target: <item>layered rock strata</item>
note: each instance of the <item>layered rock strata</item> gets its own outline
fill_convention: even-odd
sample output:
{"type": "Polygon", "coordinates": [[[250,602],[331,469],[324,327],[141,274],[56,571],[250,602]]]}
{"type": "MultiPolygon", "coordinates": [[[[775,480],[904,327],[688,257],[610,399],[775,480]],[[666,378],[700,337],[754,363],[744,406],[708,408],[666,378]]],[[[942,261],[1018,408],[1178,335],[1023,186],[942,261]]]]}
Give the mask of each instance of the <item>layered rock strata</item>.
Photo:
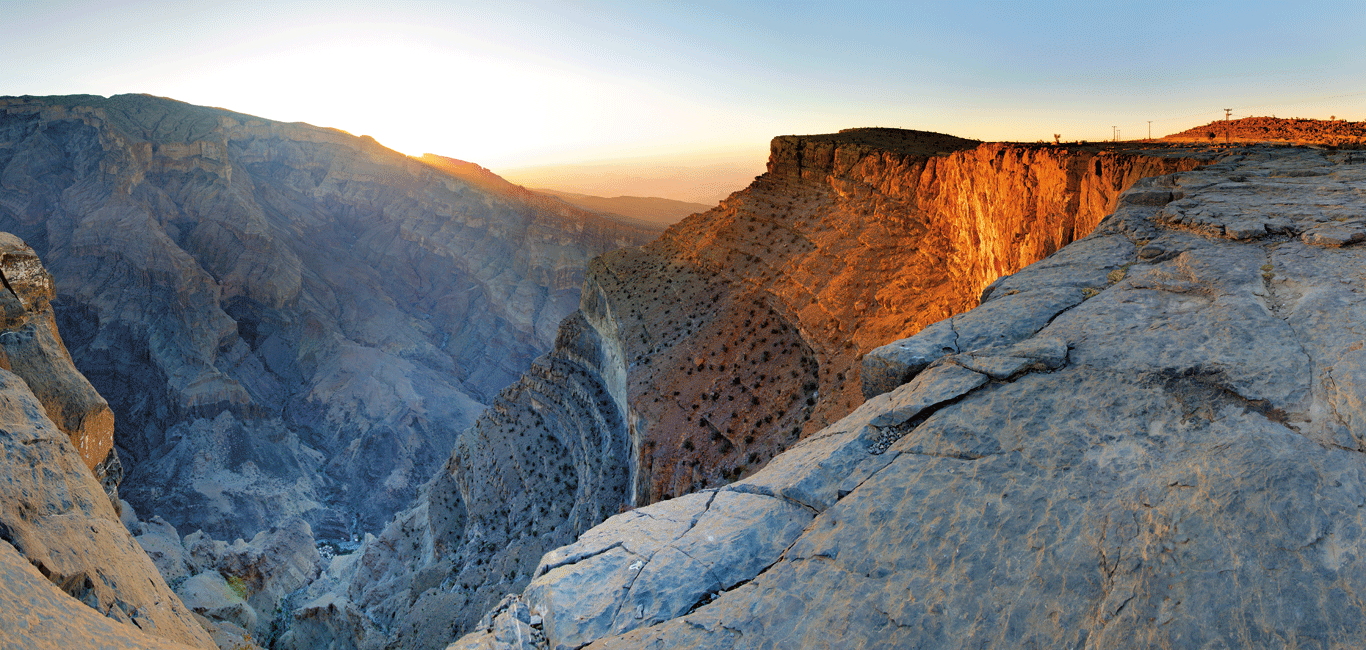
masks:
{"type": "MultiPolygon", "coordinates": [[[[586,260],[605,251],[646,241],[655,234],[564,205],[538,204],[479,187],[361,137],[303,124],[288,124],[144,95],[0,98],[0,226],[24,237],[54,273],[56,315],[75,361],[117,414],[115,441],[128,471],[122,494],[146,516],[160,515],[180,530],[203,529],[217,539],[246,538],[296,515],[305,518],[320,537],[337,539],[380,527],[448,457],[457,433],[470,425],[492,397],[553,345],[557,324],[576,308],[586,260]]],[[[106,427],[107,419],[48,407],[63,427],[106,427]]],[[[86,459],[100,462],[109,440],[86,459]]],[[[24,363],[21,353],[9,351],[10,365],[24,363]]]]}
{"type": "MultiPolygon", "coordinates": [[[[8,233],[0,233],[0,281],[4,288],[0,295],[0,368],[15,373],[25,381],[43,405],[47,415],[69,438],[80,454],[85,465],[102,478],[117,470],[119,463],[114,448],[114,416],[107,403],[83,375],[76,370],[57,330],[51,303],[54,297],[53,281],[33,250],[18,238],[8,233]]],[[[117,503],[116,474],[108,484],[112,497],[117,503]]]]}
{"type": "Polygon", "coordinates": [[[111,643],[110,647],[160,647],[174,643],[203,648],[216,647],[123,526],[115,505],[94,473],[111,453],[112,421],[107,404],[73,367],[55,327],[50,305],[52,281],[30,248],[12,234],[0,233],[0,305],[5,309],[0,334],[0,564],[4,577],[0,591],[0,647],[52,647],[78,639],[111,643]]]}
{"type": "Polygon", "coordinates": [[[176,643],[102,616],[57,588],[8,544],[0,541],[0,602],[5,604],[0,616],[0,647],[30,650],[66,650],[77,644],[111,650],[184,650],[195,646],[176,643]]]}
{"type": "MultiPolygon", "coordinates": [[[[1090,236],[992,285],[981,306],[954,319],[958,344],[836,423],[814,434],[742,481],[616,516],[542,559],[524,594],[504,602],[453,648],[1064,647],[1358,647],[1366,643],[1362,604],[1352,596],[1366,585],[1366,559],[1361,558],[1366,441],[1359,387],[1366,377],[1361,324],[1366,318],[1360,283],[1366,260],[1357,232],[1365,227],[1366,159],[1357,154],[1254,147],[1237,151],[1213,166],[1142,182],[1090,236]],[[795,534],[773,530],[788,520],[802,529],[795,534]]],[[[928,330],[903,345],[932,350],[942,333],[928,330]]]]}
{"type": "Polygon", "coordinates": [[[297,613],[317,629],[341,630],[359,647],[373,647],[385,638],[410,647],[438,647],[447,634],[467,628],[503,595],[526,586],[540,556],[616,512],[746,479],[791,445],[836,421],[862,402],[859,357],[865,351],[975,305],[982,289],[997,278],[1056,250],[1093,229],[1122,191],[1142,177],[1197,167],[1209,158],[1200,150],[1166,148],[1138,151],[977,143],[930,133],[869,128],[825,136],[775,138],[768,173],[708,212],[688,218],[645,247],[608,253],[591,263],[578,313],[563,323],[556,349],[495,401],[492,409],[457,442],[455,454],[418,500],[381,534],[319,603],[297,613]]]}

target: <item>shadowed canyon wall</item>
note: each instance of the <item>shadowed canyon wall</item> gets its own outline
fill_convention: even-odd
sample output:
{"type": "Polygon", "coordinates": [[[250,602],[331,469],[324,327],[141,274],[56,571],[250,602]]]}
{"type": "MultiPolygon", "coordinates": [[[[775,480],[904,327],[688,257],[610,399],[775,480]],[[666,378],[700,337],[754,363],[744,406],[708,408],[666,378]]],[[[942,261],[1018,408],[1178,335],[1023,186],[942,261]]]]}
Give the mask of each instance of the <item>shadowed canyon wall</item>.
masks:
{"type": "Polygon", "coordinates": [[[555,349],[494,401],[492,409],[456,441],[456,451],[411,507],[314,589],[312,602],[297,610],[291,648],[345,636],[358,646],[442,647],[452,632],[466,629],[503,595],[525,586],[541,556],[613,513],[749,477],[789,446],[842,417],[863,401],[858,367],[862,353],[976,305],[983,287],[1090,232],[1114,206],[1118,195],[1140,178],[1198,167],[1207,155],[1187,149],[1136,150],[978,143],[936,134],[882,129],[863,129],[822,136],[788,136],[774,139],[768,172],[711,211],[687,218],[646,247],[611,252],[591,261],[578,313],[563,322],[555,349]]]}
{"type": "Polygon", "coordinates": [[[928,365],[914,358],[902,384],[875,395],[841,420],[802,439],[751,477],[621,513],[542,557],[522,595],[500,601],[452,650],[732,648],[1264,648],[1354,648],[1366,645],[1363,615],[1366,443],[1360,381],[1366,380],[1365,301],[1360,280],[1366,270],[1366,157],[1357,151],[1257,146],[1227,149],[1208,167],[1140,180],[1090,235],[993,284],[979,306],[868,354],[895,361],[888,348],[938,354],[928,365]]]}
{"type": "Polygon", "coordinates": [[[106,398],[117,416],[115,442],[128,471],[122,493],[144,516],[161,515],[183,531],[203,528],[217,538],[248,537],[293,515],[303,516],[321,537],[338,538],[383,525],[448,456],[457,434],[474,422],[486,402],[552,346],[559,322],[577,306],[585,261],[608,250],[643,243],[656,234],[548,200],[533,204],[468,183],[381,146],[372,139],[299,123],[289,124],[142,95],[0,98],[0,227],[18,234],[36,250],[56,279],[56,315],[76,365],[106,398]]]}
{"type": "Polygon", "coordinates": [[[0,234],[0,398],[0,648],[94,647],[168,647],[175,643],[201,648],[216,647],[121,522],[112,491],[118,457],[112,454],[113,422],[109,406],[73,366],[55,326],[51,306],[53,281],[32,249],[9,233],[0,234]]]}

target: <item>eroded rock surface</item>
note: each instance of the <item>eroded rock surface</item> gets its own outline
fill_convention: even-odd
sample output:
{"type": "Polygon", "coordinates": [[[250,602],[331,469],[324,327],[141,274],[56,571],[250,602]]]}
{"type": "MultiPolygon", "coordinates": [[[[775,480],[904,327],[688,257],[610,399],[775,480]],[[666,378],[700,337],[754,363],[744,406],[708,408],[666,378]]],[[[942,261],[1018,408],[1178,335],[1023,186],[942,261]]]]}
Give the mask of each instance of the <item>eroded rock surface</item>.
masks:
{"type": "MultiPolygon", "coordinates": [[[[779,456],[754,476],[722,488],[772,497],[733,522],[777,519],[789,503],[816,513],[775,564],[731,575],[737,586],[698,600],[689,612],[620,633],[608,626],[585,648],[689,648],[1356,647],[1366,644],[1363,605],[1353,596],[1366,585],[1362,504],[1366,503],[1363,408],[1366,249],[1350,244],[1323,248],[1303,234],[1349,221],[1366,207],[1366,169],[1348,153],[1250,147],[1211,166],[1149,181],[1127,196],[1091,236],[994,284],[981,306],[953,319],[960,343],[908,373],[911,379],[779,456]]],[[[619,590],[605,589],[564,608],[537,596],[582,584],[612,585],[632,565],[607,561],[608,553],[567,557],[570,546],[546,557],[554,565],[452,648],[581,647],[586,621],[621,598],[619,590]]],[[[623,549],[673,526],[640,510],[585,533],[595,549],[623,549]]],[[[676,581],[635,597],[667,603],[689,587],[676,581]]],[[[906,349],[934,348],[944,335],[927,329],[927,341],[907,341],[906,349]]]]}
{"type": "MultiPolygon", "coordinates": [[[[0,368],[14,372],[22,378],[41,402],[47,415],[71,440],[87,467],[102,477],[118,464],[114,443],[114,416],[106,401],[74,366],[58,332],[51,305],[54,295],[53,280],[33,250],[17,237],[8,233],[0,233],[0,281],[4,282],[0,296],[0,368]]],[[[115,489],[118,480],[115,476],[108,486],[112,500],[118,498],[115,489]]]]}
{"type": "MultiPolygon", "coordinates": [[[[787,448],[821,430],[862,403],[859,354],[973,306],[988,283],[1086,234],[1112,208],[1120,193],[1144,176],[1194,168],[1208,161],[1208,152],[1190,149],[1126,150],[987,144],[923,132],[874,129],[774,139],[768,172],[711,211],[685,219],[648,246],[605,254],[590,264],[578,313],[563,322],[555,349],[499,397],[478,423],[458,440],[451,460],[418,500],[362,551],[355,567],[323,601],[298,613],[314,629],[340,630],[358,647],[377,647],[388,639],[405,646],[435,648],[477,622],[478,615],[528,584],[542,555],[620,511],[748,479],[787,448]]],[[[1057,347],[964,357],[957,369],[974,377],[1007,376],[1058,365],[1057,347]]],[[[1009,343],[1044,326],[1053,313],[1009,330],[963,328],[953,353],[1009,343]]],[[[1083,299],[1080,286],[1014,296],[999,314],[1003,322],[1020,306],[1067,307],[1083,299]]],[[[835,501],[840,481],[823,491],[816,478],[754,494],[802,494],[801,499],[835,501]]]]}
{"type": "Polygon", "coordinates": [[[188,645],[174,642],[102,616],[57,588],[21,556],[6,542],[0,540],[0,604],[0,647],[29,650],[64,650],[74,647],[87,647],[114,650],[183,650],[194,647],[213,648],[218,646],[188,645]]]}
{"type": "MultiPolygon", "coordinates": [[[[535,206],[513,195],[472,185],[362,137],[300,123],[289,124],[147,96],[0,97],[0,226],[25,238],[54,274],[58,320],[77,366],[109,401],[117,418],[115,440],[127,472],[122,495],[147,516],[160,515],[180,530],[203,529],[218,539],[248,538],[295,515],[305,518],[320,537],[338,539],[383,526],[449,456],[457,434],[470,425],[492,397],[552,346],[558,323],[576,308],[586,260],[607,250],[642,243],[656,235],[541,197],[535,206]]],[[[47,405],[50,416],[80,439],[109,423],[99,415],[47,405]]],[[[45,329],[0,340],[16,373],[28,357],[16,346],[45,344],[45,329]]],[[[85,452],[89,464],[105,461],[107,438],[85,452]]],[[[22,259],[5,256],[6,276],[22,259]]],[[[103,470],[116,483],[116,464],[103,470]]]]}
{"type": "Polygon", "coordinates": [[[204,648],[216,647],[123,526],[109,498],[68,436],[46,417],[44,407],[19,375],[0,369],[0,552],[5,558],[5,625],[0,627],[0,638],[33,639],[36,647],[49,646],[61,638],[58,631],[91,617],[68,613],[79,607],[104,616],[114,628],[102,624],[91,627],[89,638],[78,634],[71,639],[103,638],[126,626],[130,644],[143,637],[133,634],[139,630],[164,640],[204,648]],[[35,574],[47,580],[48,587],[34,588],[30,585],[35,574]],[[30,565],[23,570],[13,565],[18,561],[30,565]],[[63,619],[47,624],[49,618],[63,619]]]}
{"type": "Polygon", "coordinates": [[[117,647],[157,647],[152,637],[199,647],[215,647],[125,529],[119,515],[114,471],[119,464],[113,449],[113,417],[106,402],[74,367],[55,326],[52,309],[53,281],[33,251],[13,234],[0,233],[0,438],[0,552],[6,573],[3,609],[9,612],[0,628],[0,645],[7,647],[51,647],[65,639],[98,641],[117,647]],[[34,586],[34,575],[51,584],[34,586]],[[90,623],[91,617],[106,616],[104,623],[90,623]],[[116,639],[125,627],[128,639],[116,639]]]}

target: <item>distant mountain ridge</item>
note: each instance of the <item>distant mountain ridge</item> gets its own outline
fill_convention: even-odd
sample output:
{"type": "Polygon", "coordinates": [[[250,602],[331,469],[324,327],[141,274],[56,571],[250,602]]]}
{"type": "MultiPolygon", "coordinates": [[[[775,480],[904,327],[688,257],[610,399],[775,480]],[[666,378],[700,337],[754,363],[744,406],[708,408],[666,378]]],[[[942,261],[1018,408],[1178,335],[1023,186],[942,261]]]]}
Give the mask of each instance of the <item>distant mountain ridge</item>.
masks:
{"type": "Polygon", "coordinates": [[[490,170],[475,163],[430,153],[426,153],[418,159],[456,177],[462,179],[491,192],[528,203],[550,212],[581,210],[585,210],[634,227],[659,230],[663,229],[664,225],[652,220],[637,218],[631,215],[610,212],[564,200],[555,193],[529,189],[510,182],[490,170]]]}
{"type": "Polygon", "coordinates": [[[160,515],[186,533],[202,527],[217,538],[249,537],[291,515],[301,515],[323,537],[340,538],[380,526],[444,460],[457,433],[471,423],[489,400],[553,345],[557,324],[577,306],[585,265],[595,254],[652,240],[656,234],[543,196],[490,189],[341,130],[282,122],[145,95],[0,98],[0,226],[30,244],[55,278],[55,315],[74,361],[115,411],[115,444],[128,471],[121,493],[146,516],[160,515]]]}
{"type": "Polygon", "coordinates": [[[525,187],[552,188],[561,191],[601,197],[632,196],[657,197],[712,206],[748,185],[763,169],[763,158],[758,149],[753,152],[715,152],[704,154],[644,157],[628,159],[516,168],[498,168],[499,175],[525,187]]]}
{"type": "Polygon", "coordinates": [[[580,207],[608,214],[617,214],[664,225],[671,225],[688,216],[711,209],[713,205],[687,202],[655,197],[620,196],[614,197],[600,197],[535,187],[534,191],[553,195],[580,207]]]}

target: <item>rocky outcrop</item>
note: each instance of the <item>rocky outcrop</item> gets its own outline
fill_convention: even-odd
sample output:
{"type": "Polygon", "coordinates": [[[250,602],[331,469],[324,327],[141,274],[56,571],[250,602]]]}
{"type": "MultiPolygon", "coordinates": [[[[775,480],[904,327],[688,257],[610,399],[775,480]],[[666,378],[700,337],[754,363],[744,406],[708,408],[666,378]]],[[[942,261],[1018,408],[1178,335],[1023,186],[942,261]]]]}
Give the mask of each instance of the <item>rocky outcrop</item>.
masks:
{"type": "MultiPolygon", "coordinates": [[[[322,538],[339,539],[382,527],[449,455],[455,440],[492,398],[552,345],[558,323],[576,307],[586,260],[605,251],[644,242],[655,235],[560,203],[553,209],[473,186],[431,166],[386,149],[372,139],[302,124],[286,124],[146,95],[0,98],[0,226],[25,238],[55,277],[55,312],[76,366],[106,398],[116,416],[114,442],[127,469],[122,495],[146,516],[159,515],[180,530],[203,529],[216,539],[246,538],[298,515],[322,538]]],[[[65,428],[107,428],[107,417],[47,407],[65,428]]],[[[97,463],[109,449],[107,438],[86,455],[97,463]]],[[[5,341],[11,366],[27,358],[5,341]]]]}
{"type": "Polygon", "coordinates": [[[1308,144],[1316,143],[1332,146],[1349,146],[1359,150],[1366,141],[1366,121],[1328,120],[1256,116],[1230,120],[1219,120],[1178,133],[1162,137],[1163,142],[1185,142],[1200,141],[1221,143],[1226,142],[1268,142],[1308,144]]]}
{"type": "Polygon", "coordinates": [[[4,280],[5,321],[0,336],[5,366],[0,372],[0,500],[0,563],[5,573],[0,640],[8,647],[46,647],[76,639],[101,640],[130,647],[160,647],[152,638],[203,648],[215,647],[122,524],[110,496],[92,472],[110,452],[112,432],[108,406],[72,366],[51,319],[51,280],[28,247],[12,235],[0,233],[0,275],[4,280]]]}
{"type": "MultiPolygon", "coordinates": [[[[844,134],[775,138],[769,172],[707,213],[689,217],[643,248],[615,251],[591,262],[578,313],[563,323],[555,351],[504,392],[475,427],[461,435],[451,460],[418,501],[361,551],[357,567],[330,596],[343,603],[328,626],[340,630],[368,630],[355,645],[370,648],[383,637],[414,647],[438,647],[452,630],[464,630],[503,596],[527,585],[542,555],[618,511],[717,487],[752,476],[774,457],[862,404],[860,354],[972,306],[989,282],[1061,247],[1094,227],[1124,189],[1146,175],[1190,169],[1209,161],[1204,151],[1174,148],[1137,151],[976,143],[931,133],[857,129],[844,134]]],[[[1024,366],[1055,364],[1056,350],[1039,350],[1024,366]]],[[[330,616],[314,607],[308,617],[330,616]]]]}
{"type": "MultiPolygon", "coordinates": [[[[744,481],[623,513],[585,534],[580,542],[546,555],[522,596],[504,602],[457,648],[1040,647],[1357,647],[1366,642],[1361,606],[1349,596],[1366,583],[1362,557],[1363,442],[1358,384],[1366,378],[1360,324],[1366,316],[1356,280],[1366,267],[1366,254],[1349,239],[1316,235],[1361,227],[1366,170],[1357,154],[1254,147],[1240,150],[1209,167],[1141,182],[1090,236],[992,285],[981,306],[954,318],[959,343],[833,425],[807,438],[744,481]],[[811,519],[772,562],[741,567],[724,559],[746,550],[796,507],[811,519]],[[717,503],[743,495],[760,497],[712,522],[695,502],[717,503]],[[694,530],[727,530],[696,546],[694,530]]],[[[933,350],[943,336],[931,328],[903,345],[933,350]]]]}
{"type": "Polygon", "coordinates": [[[0,604],[0,643],[3,647],[30,650],[63,650],[78,644],[112,650],[183,650],[192,646],[174,642],[102,616],[69,596],[50,582],[7,543],[0,540],[0,604]]]}
{"type": "Polygon", "coordinates": [[[202,530],[181,537],[173,526],[159,516],[143,523],[130,515],[133,506],[127,505],[123,518],[136,540],[188,609],[195,614],[221,647],[227,638],[230,647],[245,644],[245,640],[256,639],[267,645],[282,632],[280,612],[289,608],[289,599],[319,576],[324,564],[310,527],[303,519],[296,518],[259,533],[249,542],[239,538],[231,544],[209,538],[202,530]],[[242,644],[232,641],[234,637],[244,639],[242,644]]]}
{"type": "MultiPolygon", "coordinates": [[[[0,291],[0,368],[13,372],[23,379],[41,402],[47,415],[70,439],[87,467],[102,477],[119,464],[114,449],[114,417],[107,403],[75,368],[57,330],[51,304],[54,294],[52,279],[33,250],[18,238],[8,233],[0,233],[0,275],[5,291],[0,291]]],[[[111,498],[116,499],[116,479],[110,483],[111,498]]]]}

